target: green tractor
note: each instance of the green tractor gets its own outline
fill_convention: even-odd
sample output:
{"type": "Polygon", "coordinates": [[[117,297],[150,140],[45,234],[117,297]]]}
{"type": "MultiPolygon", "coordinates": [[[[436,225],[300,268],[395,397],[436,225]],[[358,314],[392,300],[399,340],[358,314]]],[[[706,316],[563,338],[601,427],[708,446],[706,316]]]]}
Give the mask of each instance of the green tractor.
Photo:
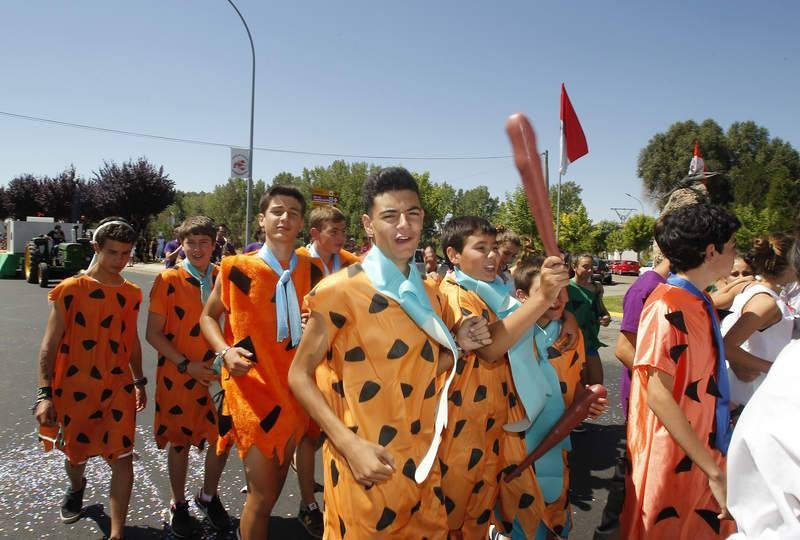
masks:
{"type": "Polygon", "coordinates": [[[76,243],[62,242],[53,248],[50,247],[51,239],[45,235],[33,238],[29,241],[25,249],[23,266],[24,276],[28,283],[38,283],[40,287],[47,288],[50,279],[59,279],[72,276],[87,268],[92,258],[93,250],[90,241],[86,239],[79,239],[76,243]]]}

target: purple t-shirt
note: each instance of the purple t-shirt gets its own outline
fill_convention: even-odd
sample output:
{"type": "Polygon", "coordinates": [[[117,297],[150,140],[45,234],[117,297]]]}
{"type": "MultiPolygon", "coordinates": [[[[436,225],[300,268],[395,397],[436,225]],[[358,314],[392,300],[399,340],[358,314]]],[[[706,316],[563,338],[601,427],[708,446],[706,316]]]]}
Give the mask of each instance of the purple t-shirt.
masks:
{"type": "MultiPolygon", "coordinates": [[[[175,238],[166,244],[164,248],[164,253],[170,253],[179,247],[180,243],[175,238]]],[[[184,257],[186,256],[181,249],[176,258],[171,259],[165,258],[165,268],[171,268],[175,266],[177,258],[184,257]]]]}
{"type": "Polygon", "coordinates": [[[249,244],[244,248],[244,249],[242,253],[247,253],[260,250],[264,243],[260,242],[254,242],[249,244]]]}
{"type": "MultiPolygon", "coordinates": [[[[666,279],[656,272],[651,270],[644,273],[630,286],[623,299],[623,318],[619,330],[637,334],[641,313],[648,297],[659,284],[666,283],[666,279]]],[[[623,369],[621,374],[620,387],[620,403],[624,414],[627,418],[628,403],[631,384],[630,373],[628,369],[623,369]]]]}

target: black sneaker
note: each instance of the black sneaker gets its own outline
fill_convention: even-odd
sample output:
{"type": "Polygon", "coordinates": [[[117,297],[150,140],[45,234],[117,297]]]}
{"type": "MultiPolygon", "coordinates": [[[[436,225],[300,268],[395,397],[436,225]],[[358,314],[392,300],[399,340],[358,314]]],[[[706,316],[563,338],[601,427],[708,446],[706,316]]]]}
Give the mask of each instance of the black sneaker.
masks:
{"type": "Polygon", "coordinates": [[[60,516],[63,524],[70,524],[75,522],[81,517],[82,513],[83,498],[86,485],[86,479],[82,478],[82,488],[78,491],[72,491],[70,487],[66,491],[63,498],[60,510],[60,516]]]}
{"type": "Polygon", "coordinates": [[[312,502],[306,509],[300,508],[297,518],[303,526],[309,535],[315,538],[323,538],[324,526],[323,516],[316,502],[312,502]]]}
{"type": "Polygon", "coordinates": [[[170,508],[170,514],[171,518],[170,523],[170,527],[173,535],[178,538],[185,538],[192,537],[194,529],[194,523],[192,518],[189,513],[188,501],[173,503],[170,508]]]}
{"type": "Polygon", "coordinates": [[[230,519],[229,515],[222,504],[217,494],[208,502],[204,502],[201,498],[199,493],[194,499],[195,504],[200,511],[207,517],[212,527],[217,531],[223,531],[228,529],[230,525],[230,519]]]}

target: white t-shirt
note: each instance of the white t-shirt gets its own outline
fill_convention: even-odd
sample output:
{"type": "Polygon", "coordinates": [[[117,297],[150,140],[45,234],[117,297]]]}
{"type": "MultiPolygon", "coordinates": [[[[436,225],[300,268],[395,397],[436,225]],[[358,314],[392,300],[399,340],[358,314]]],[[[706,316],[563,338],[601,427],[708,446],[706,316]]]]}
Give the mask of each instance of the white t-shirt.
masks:
{"type": "Polygon", "coordinates": [[[737,523],[739,532],[729,538],[734,540],[755,539],[800,539],[800,428],[800,341],[792,341],[779,355],[765,380],[754,394],[745,408],[733,433],[727,459],[727,506],[737,523]]]}

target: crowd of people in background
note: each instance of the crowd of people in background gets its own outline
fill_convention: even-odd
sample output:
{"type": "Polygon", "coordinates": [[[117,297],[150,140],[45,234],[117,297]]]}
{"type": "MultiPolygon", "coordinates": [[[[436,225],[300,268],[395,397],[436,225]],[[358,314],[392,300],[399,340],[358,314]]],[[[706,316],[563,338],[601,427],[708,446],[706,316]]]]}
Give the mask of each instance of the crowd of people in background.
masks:
{"type": "MultiPolygon", "coordinates": [[[[69,484],[60,509],[64,524],[82,517],[86,460],[100,456],[111,467],[111,538],[122,538],[133,481],[132,457],[136,414],[149,403],[136,322],[140,309],[148,311],[146,339],[157,352],[153,436],[165,453],[171,489],[170,530],[178,538],[191,538],[196,528],[189,499],[215,530],[226,530],[232,523],[217,485],[233,447],[243,462],[247,486],[236,537],[248,540],[268,538],[270,515],[293,463],[301,492],[297,517],[311,536],[322,538],[419,538],[446,539],[567,538],[571,531],[569,452],[592,452],[591,439],[569,437],[584,419],[601,417],[610,405],[604,395],[600,330],[611,322],[602,284],[592,280],[593,255],[581,252],[568,258],[525,252],[519,235],[476,216],[455,216],[441,229],[440,244],[420,246],[424,213],[415,179],[403,168],[386,168],[371,175],[363,186],[365,245],[356,248],[345,215],[332,205],[307,209],[303,194],[292,186],[275,186],[260,200],[258,237],[238,251],[226,226],[201,215],[189,217],[167,238],[144,239],[121,217],[103,220],[93,233],[96,261],[84,274],[66,280],[50,292],[52,308],[41,347],[35,412],[45,450],[62,450],[69,484]],[[120,274],[133,256],[165,261],[148,300],[120,274]],[[189,448],[206,449],[203,483],[192,498],[185,495],[189,448]],[[315,497],[315,454],[323,452],[324,506],[315,497]],[[308,242],[297,241],[308,223],[308,242]]],[[[622,363],[621,402],[627,421],[625,450],[621,452],[596,538],[800,538],[800,441],[791,421],[799,412],[796,334],[800,245],[792,234],[775,233],[748,246],[735,246],[740,222],[730,211],[699,199],[667,208],[655,225],[654,265],[628,288],[613,355],[622,363]]]]}

